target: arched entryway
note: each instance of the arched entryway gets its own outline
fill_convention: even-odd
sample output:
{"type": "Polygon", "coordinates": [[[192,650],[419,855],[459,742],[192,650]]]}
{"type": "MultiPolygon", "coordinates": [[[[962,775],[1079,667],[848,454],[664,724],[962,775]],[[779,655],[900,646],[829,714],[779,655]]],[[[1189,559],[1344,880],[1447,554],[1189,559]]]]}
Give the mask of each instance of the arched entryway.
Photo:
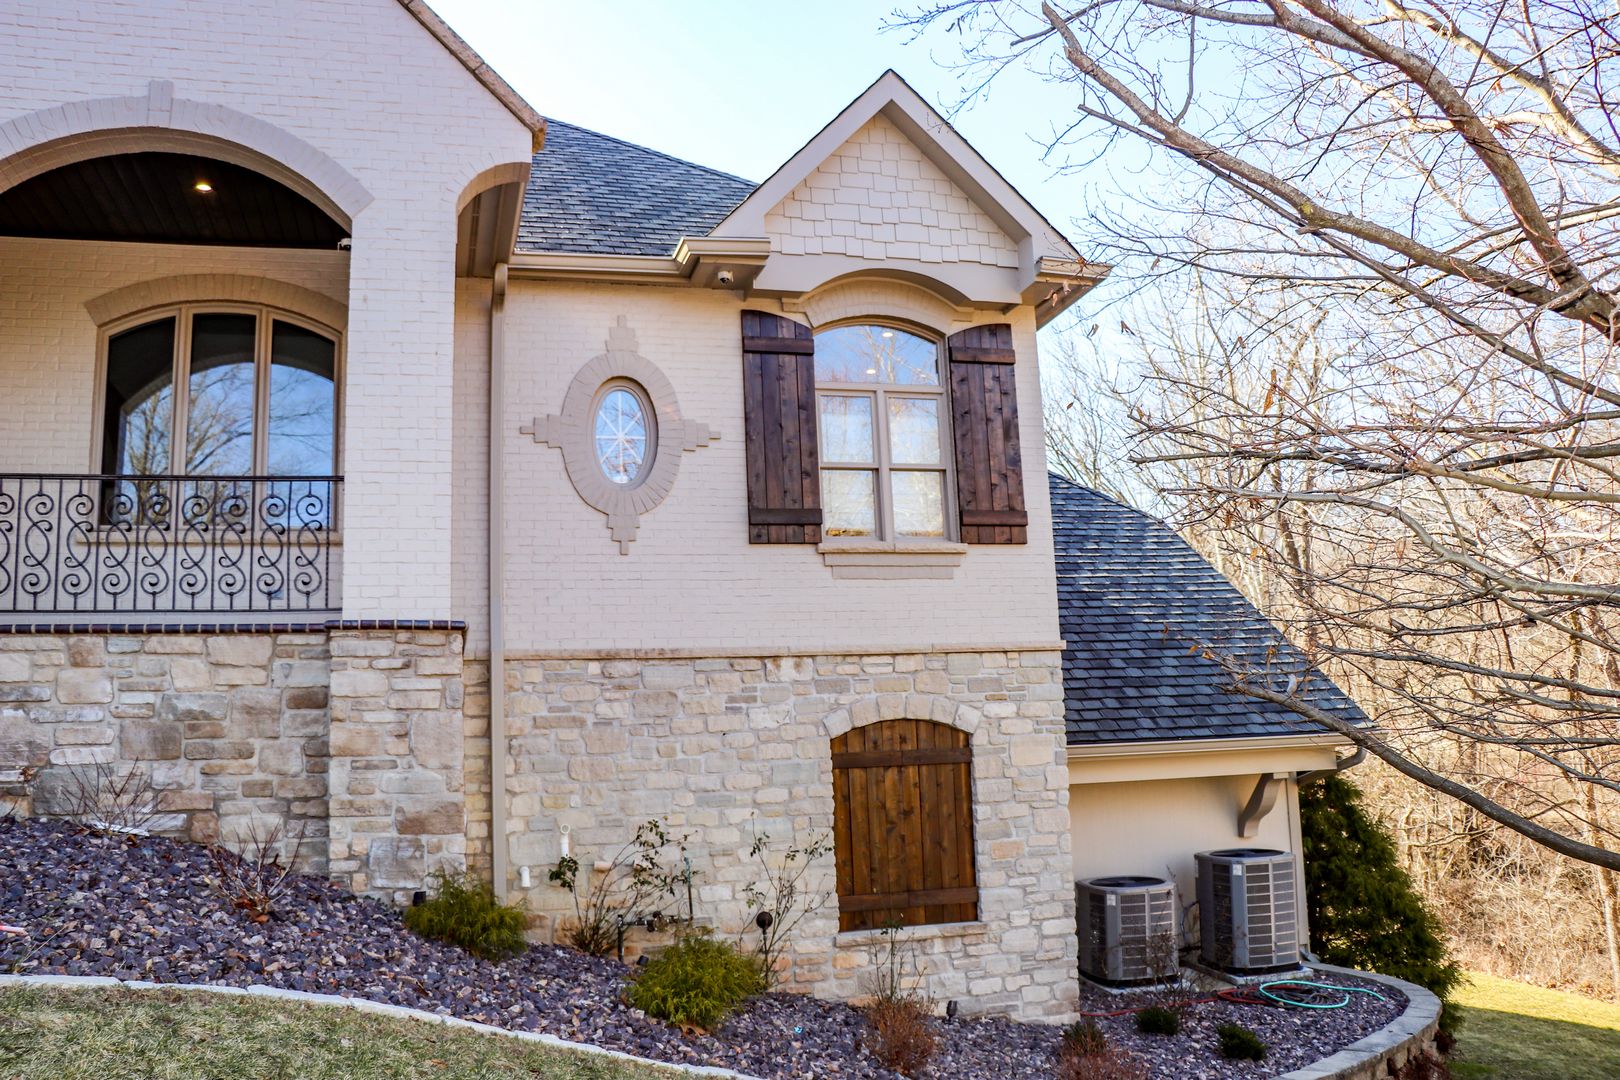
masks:
{"type": "MultiPolygon", "coordinates": [[[[340,201],[363,206],[347,173],[302,153],[343,188],[335,197],[258,147],[226,142],[208,131],[96,129],[37,142],[0,163],[0,383],[10,398],[0,431],[0,613],[31,618],[69,614],[224,615],[331,612],[341,607],[340,510],[343,400],[351,219],[340,201]]],[[[239,121],[236,127],[297,155],[297,144],[239,121]]]]}

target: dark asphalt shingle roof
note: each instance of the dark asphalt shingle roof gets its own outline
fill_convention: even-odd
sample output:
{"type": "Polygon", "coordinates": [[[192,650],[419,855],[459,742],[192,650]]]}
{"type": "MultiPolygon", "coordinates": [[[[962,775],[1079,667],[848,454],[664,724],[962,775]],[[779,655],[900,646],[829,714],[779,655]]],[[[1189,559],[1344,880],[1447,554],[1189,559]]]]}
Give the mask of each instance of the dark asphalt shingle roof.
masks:
{"type": "Polygon", "coordinates": [[[545,146],[534,156],[531,177],[524,196],[517,245],[517,251],[669,256],[682,236],[705,236],[756,187],[752,182],[573,125],[548,118],[545,146]]]}
{"type": "MultiPolygon", "coordinates": [[[[1228,580],[1161,521],[1055,475],[1051,480],[1061,633],[1067,644],[1064,659],[1067,739],[1070,745],[1203,738],[1309,734],[1324,730],[1284,708],[1229,691],[1230,680],[1222,666],[1191,646],[1204,643],[1241,661],[1253,671],[1273,670],[1279,685],[1303,666],[1303,656],[1228,580]]],[[[1311,672],[1306,689],[1312,703],[1355,723],[1367,718],[1346,695],[1319,673],[1311,672]]]]}

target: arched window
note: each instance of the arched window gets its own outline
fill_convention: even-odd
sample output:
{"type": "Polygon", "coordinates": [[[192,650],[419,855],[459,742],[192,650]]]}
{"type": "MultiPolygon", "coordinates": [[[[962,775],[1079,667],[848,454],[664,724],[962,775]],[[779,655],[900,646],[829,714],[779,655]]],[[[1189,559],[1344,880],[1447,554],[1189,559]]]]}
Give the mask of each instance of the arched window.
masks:
{"type": "Polygon", "coordinates": [[[108,475],[141,476],[168,474],[219,477],[255,475],[330,476],[338,469],[339,337],[335,331],[276,309],[250,305],[186,305],[140,315],[112,328],[106,337],[99,430],[101,471],[108,475]]]}
{"type": "Polygon", "coordinates": [[[816,333],[814,355],[820,448],[823,536],[888,540],[946,539],[951,532],[947,403],[941,372],[941,344],[895,326],[876,324],[838,325],[816,333]]]}
{"type": "Polygon", "coordinates": [[[877,929],[897,923],[906,926],[976,920],[978,899],[974,863],[971,755],[968,732],[923,720],[895,719],[860,727],[831,740],[836,824],[834,834],[841,931],[877,929]]]}

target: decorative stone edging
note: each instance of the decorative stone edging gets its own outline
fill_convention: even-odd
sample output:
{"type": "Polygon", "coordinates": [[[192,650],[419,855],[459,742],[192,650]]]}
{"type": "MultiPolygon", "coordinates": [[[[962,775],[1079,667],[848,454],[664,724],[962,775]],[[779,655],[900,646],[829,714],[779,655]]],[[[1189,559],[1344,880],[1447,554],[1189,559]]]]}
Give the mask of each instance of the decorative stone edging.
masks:
{"type": "Polygon", "coordinates": [[[347,1008],[388,1017],[437,1024],[512,1038],[560,1049],[603,1057],[645,1066],[659,1067],[688,1075],[721,1078],[725,1080],[760,1080],[753,1076],[720,1067],[672,1063],[643,1058],[590,1044],[568,1041],[546,1033],[511,1030],[445,1015],[352,997],[310,993],[259,985],[240,987],[203,984],[160,983],[141,981],[128,981],[102,976],[16,975],[0,974],[0,987],[17,986],[70,989],[119,989],[131,991],[181,991],[269,999],[316,1005],[347,1008]]]}
{"type": "Polygon", "coordinates": [[[1393,977],[1320,963],[1308,964],[1313,971],[1353,977],[1388,985],[1407,997],[1407,1009],[1390,1024],[1331,1055],[1312,1064],[1281,1075],[1277,1080],[1369,1080],[1387,1075],[1386,1061],[1398,1067],[1420,1050],[1430,1048],[1438,1027],[1441,1005],[1439,999],[1426,989],[1393,977]]]}

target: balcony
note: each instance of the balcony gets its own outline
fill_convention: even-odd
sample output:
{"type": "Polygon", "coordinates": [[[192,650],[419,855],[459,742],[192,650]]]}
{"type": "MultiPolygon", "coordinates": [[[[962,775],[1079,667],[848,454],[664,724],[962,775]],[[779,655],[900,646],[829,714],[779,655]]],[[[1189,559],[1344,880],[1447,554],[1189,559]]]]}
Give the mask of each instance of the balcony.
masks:
{"type": "Polygon", "coordinates": [[[0,474],[0,619],[15,623],[23,615],[171,616],[197,614],[212,616],[330,613],[341,607],[338,516],[343,478],[265,475],[232,477],[0,474]]]}

